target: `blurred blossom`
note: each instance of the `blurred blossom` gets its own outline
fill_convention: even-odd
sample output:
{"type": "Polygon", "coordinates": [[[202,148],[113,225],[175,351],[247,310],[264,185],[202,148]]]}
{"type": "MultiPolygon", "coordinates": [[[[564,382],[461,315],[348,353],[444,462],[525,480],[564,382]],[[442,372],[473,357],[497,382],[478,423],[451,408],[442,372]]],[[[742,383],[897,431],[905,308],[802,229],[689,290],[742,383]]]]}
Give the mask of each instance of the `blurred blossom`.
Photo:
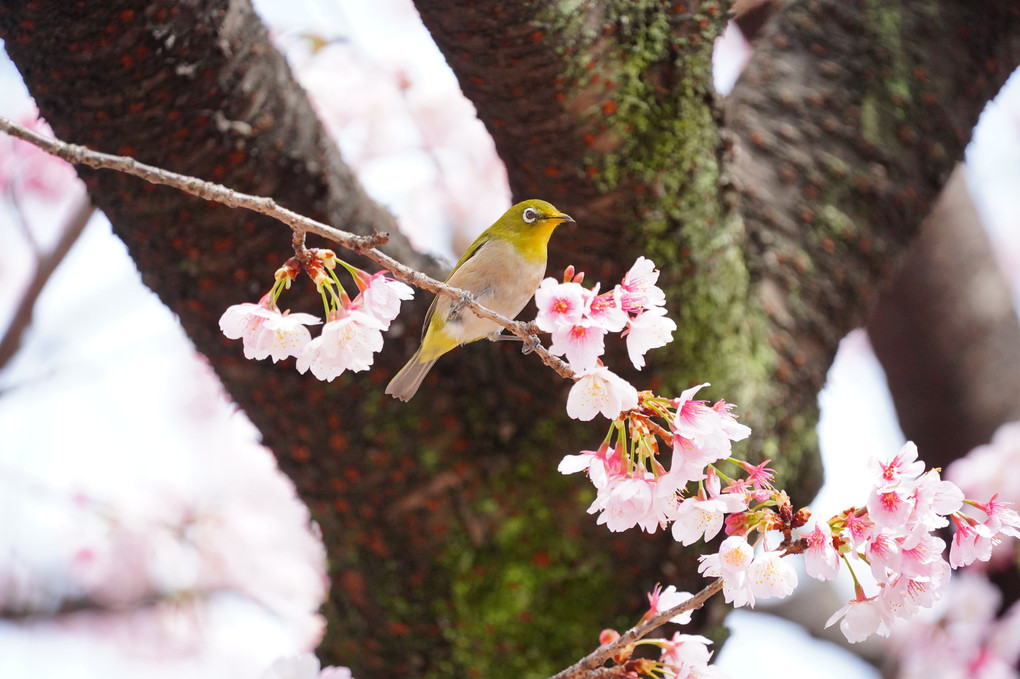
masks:
{"type": "Polygon", "coordinates": [[[943,599],[929,615],[902,621],[894,626],[890,638],[889,649],[898,666],[897,679],[926,679],[933,676],[942,679],[1004,679],[1017,677],[1016,664],[1020,640],[1020,627],[1016,623],[1020,609],[1015,604],[1003,618],[995,619],[1001,599],[1000,591],[984,577],[965,572],[950,580],[943,599]]]}
{"type": "MultiPolygon", "coordinates": [[[[946,468],[946,478],[957,484],[969,498],[986,501],[998,492],[1000,502],[1013,503],[1013,510],[1020,506],[1020,421],[1002,425],[994,434],[990,443],[978,446],[965,456],[954,461],[946,468]]],[[[1006,540],[993,551],[990,567],[999,568],[1011,562],[1016,546],[1015,541],[1006,540]]]]}
{"type": "MultiPolygon", "coordinates": [[[[77,179],[75,171],[70,164],[41,150],[32,144],[0,133],[0,194],[14,194],[18,200],[31,197],[41,200],[50,200],[60,197],[71,188],[77,179]]],[[[16,122],[42,136],[50,137],[54,136],[48,124],[38,117],[38,111],[33,107],[15,118],[16,122]]]]}
{"type": "MultiPolygon", "coordinates": [[[[354,169],[370,194],[394,211],[400,226],[418,248],[449,257],[464,250],[480,231],[511,204],[505,169],[495,150],[493,141],[434,47],[413,53],[394,51],[383,57],[371,52],[372,45],[357,42],[356,31],[351,41],[336,41],[310,54],[290,50],[297,77],[309,93],[318,114],[339,145],[346,163],[354,169]]],[[[400,39],[409,32],[408,25],[421,30],[411,2],[389,2],[386,10],[395,35],[387,39],[400,39]]]]}

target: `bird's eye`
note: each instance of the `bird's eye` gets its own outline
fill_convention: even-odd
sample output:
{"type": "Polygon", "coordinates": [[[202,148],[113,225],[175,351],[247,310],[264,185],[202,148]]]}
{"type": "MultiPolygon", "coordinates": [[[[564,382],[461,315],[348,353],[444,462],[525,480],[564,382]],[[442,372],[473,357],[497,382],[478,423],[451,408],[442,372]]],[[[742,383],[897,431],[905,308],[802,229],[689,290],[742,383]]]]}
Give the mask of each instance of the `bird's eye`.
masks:
{"type": "Polygon", "coordinates": [[[522,214],[523,220],[527,223],[533,223],[536,219],[538,215],[537,211],[530,207],[524,210],[522,214]]]}

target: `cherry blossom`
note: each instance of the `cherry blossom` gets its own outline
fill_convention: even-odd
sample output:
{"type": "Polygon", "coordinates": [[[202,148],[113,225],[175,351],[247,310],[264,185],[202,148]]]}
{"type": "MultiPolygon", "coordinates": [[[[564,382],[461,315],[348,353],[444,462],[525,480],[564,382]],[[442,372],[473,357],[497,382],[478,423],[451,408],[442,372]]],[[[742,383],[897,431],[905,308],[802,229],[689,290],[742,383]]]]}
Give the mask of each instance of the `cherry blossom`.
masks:
{"type": "Polygon", "coordinates": [[[886,462],[882,462],[873,457],[869,464],[869,470],[876,472],[880,480],[879,487],[892,487],[898,484],[903,476],[907,476],[910,480],[919,476],[925,471],[924,463],[918,460],[918,452],[916,446],[912,441],[908,441],[893,458],[886,462]]]}
{"type": "Polygon", "coordinates": [[[244,354],[247,359],[261,360],[271,356],[274,362],[299,354],[311,339],[307,326],[321,323],[320,318],[304,313],[283,314],[270,300],[268,294],[259,304],[245,303],[230,306],[221,316],[219,324],[221,330],[228,339],[242,339],[244,354]]]}
{"type": "Polygon", "coordinates": [[[534,295],[538,311],[535,322],[542,331],[551,332],[561,328],[568,328],[580,323],[594,295],[578,283],[568,282],[562,283],[553,278],[545,278],[534,295]]]}
{"type": "Polygon", "coordinates": [[[790,564],[788,560],[782,558],[784,553],[782,550],[765,550],[755,557],[748,571],[748,579],[752,593],[757,598],[784,598],[793,592],[798,582],[796,571],[790,564]]]}
{"type": "MultiPolygon", "coordinates": [[[[723,528],[725,514],[742,511],[747,508],[743,495],[711,493],[708,498],[702,496],[685,498],[676,508],[673,514],[672,534],[677,541],[688,546],[701,539],[710,540],[723,528]]],[[[709,474],[714,477],[714,471],[709,474]]]]}
{"type": "Polygon", "coordinates": [[[599,357],[605,352],[605,345],[604,340],[607,330],[594,324],[589,319],[581,319],[578,323],[570,326],[560,326],[555,328],[551,334],[552,341],[549,350],[553,355],[564,356],[575,371],[585,371],[597,365],[599,357]]]}
{"type": "Polygon", "coordinates": [[[691,441],[713,461],[729,456],[731,449],[731,442],[742,440],[750,435],[750,428],[736,422],[728,404],[721,402],[715,407],[709,407],[705,401],[694,400],[693,396],[702,388],[710,384],[704,383],[687,389],[675,401],[677,411],[671,426],[675,434],[691,441]]]}
{"type": "Polygon", "coordinates": [[[606,525],[611,532],[621,532],[637,525],[651,534],[659,526],[653,511],[656,493],[656,479],[652,473],[645,473],[638,476],[631,476],[611,478],[608,484],[600,488],[594,501],[587,511],[591,514],[598,513],[597,525],[606,525]]]}
{"type": "Polygon", "coordinates": [[[832,579],[837,575],[839,568],[839,554],[833,546],[831,527],[824,521],[816,521],[814,528],[805,538],[807,544],[807,548],[804,553],[805,561],[805,570],[808,576],[823,581],[832,579]]]}
{"type": "Polygon", "coordinates": [[[889,629],[888,623],[893,619],[876,597],[866,598],[862,595],[856,599],[850,601],[834,613],[825,624],[826,629],[839,620],[841,630],[848,641],[852,643],[857,643],[876,633],[888,637],[889,629]]]}
{"type": "Polygon", "coordinates": [[[629,322],[626,343],[629,358],[635,367],[640,370],[645,366],[644,354],[651,349],[663,347],[673,340],[673,333],[677,328],[676,322],[666,316],[666,311],[661,306],[641,312],[629,322]]]}
{"type": "Polygon", "coordinates": [[[621,332],[626,328],[629,316],[621,307],[619,287],[602,294],[598,293],[600,284],[596,283],[593,289],[584,315],[596,325],[605,329],[609,332],[621,332]]]}
{"type": "Polygon", "coordinates": [[[614,420],[622,413],[638,407],[638,393],[634,387],[604,366],[598,365],[579,372],[579,378],[571,388],[567,400],[567,413],[571,418],[586,421],[593,419],[597,413],[602,413],[607,419],[614,420]]]}
{"type": "MultiPolygon", "coordinates": [[[[693,595],[689,592],[679,591],[674,585],[670,585],[664,589],[658,583],[652,592],[648,594],[649,608],[643,619],[648,619],[661,612],[675,607],[691,599],[693,595]]],[[[672,617],[669,621],[676,624],[689,624],[694,610],[689,610],[672,617]]]]}
{"type": "Polygon", "coordinates": [[[352,304],[352,308],[361,308],[366,313],[378,319],[382,325],[382,330],[388,329],[390,324],[399,314],[401,302],[413,298],[414,290],[409,286],[384,275],[383,271],[370,276],[370,277],[358,296],[352,304]]]}
{"type": "Polygon", "coordinates": [[[993,531],[985,525],[967,517],[952,516],[955,530],[950,549],[950,563],[953,568],[957,568],[969,565],[976,560],[987,561],[991,558],[992,550],[995,543],[993,531]]]}
{"type": "Polygon", "coordinates": [[[384,343],[382,335],[383,324],[380,320],[355,308],[341,316],[337,315],[324,325],[321,335],[308,343],[298,357],[296,367],[302,374],[310,370],[316,378],[330,382],[346,370],[357,372],[367,370],[374,360],[374,353],[380,351],[384,343]]]}
{"type": "Polygon", "coordinates": [[[659,273],[651,259],[640,256],[624,277],[620,286],[621,290],[621,305],[624,311],[631,313],[638,313],[646,309],[663,306],[665,302],[665,293],[656,286],[659,273]]]}
{"type": "Polygon", "coordinates": [[[736,607],[747,605],[754,606],[754,595],[751,589],[748,572],[753,562],[754,550],[743,537],[733,536],[723,541],[717,553],[700,556],[699,572],[708,577],[722,578],[724,599],[736,607]]]}
{"type": "Polygon", "coordinates": [[[713,653],[707,647],[713,642],[704,636],[683,634],[676,632],[670,639],[659,640],[655,643],[661,648],[660,662],[668,667],[672,676],[681,679],[702,679],[723,678],[723,673],[715,667],[707,665],[713,653]]]}
{"type": "Polygon", "coordinates": [[[563,458],[558,466],[558,471],[563,474],[575,473],[586,470],[595,488],[600,489],[606,485],[611,477],[616,477],[625,475],[622,450],[619,448],[611,449],[606,442],[596,451],[584,451],[577,455],[568,455],[563,458]]]}

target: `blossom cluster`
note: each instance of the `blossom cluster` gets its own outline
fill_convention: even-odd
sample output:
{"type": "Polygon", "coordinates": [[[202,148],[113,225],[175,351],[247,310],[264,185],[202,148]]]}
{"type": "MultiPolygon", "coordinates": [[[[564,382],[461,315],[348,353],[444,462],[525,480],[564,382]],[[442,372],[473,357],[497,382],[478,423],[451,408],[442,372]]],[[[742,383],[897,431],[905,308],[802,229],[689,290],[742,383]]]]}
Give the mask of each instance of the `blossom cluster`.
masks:
{"type": "MultiPolygon", "coordinates": [[[[563,457],[558,470],[565,474],[586,471],[598,493],[588,512],[599,513],[598,522],[616,533],[637,526],[650,533],[672,522],[674,538],[687,544],[705,535],[710,539],[722,528],[722,514],[745,508],[751,495],[743,492],[720,493],[718,476],[710,465],[730,456],[732,442],[746,438],[751,430],[736,421],[729,404],[720,401],[714,405],[694,398],[704,384],[690,388],[674,399],[667,399],[644,392],[637,395],[635,407],[611,424],[608,434],[599,449],[563,457]],[[690,483],[705,481],[696,495],[678,503],[678,493],[690,483]],[[660,437],[671,445],[671,460],[668,471],[659,460],[660,437]],[[654,422],[656,417],[668,421],[668,430],[654,422]]],[[[756,471],[755,482],[768,485],[768,470],[748,467],[756,471]]]]}
{"type": "Polygon", "coordinates": [[[567,414],[576,419],[591,420],[599,412],[611,420],[620,412],[637,406],[637,390],[601,364],[600,357],[605,353],[605,336],[610,333],[621,333],[625,338],[629,357],[636,369],[644,368],[647,350],[664,346],[671,341],[677,324],[666,316],[664,292],[656,285],[659,273],[650,259],[639,257],[620,283],[610,290],[600,294],[600,283],[590,290],[581,285],[584,273],[575,274],[572,266],[567,268],[563,282],[547,277],[534,294],[539,313],[534,321],[540,330],[551,333],[550,353],[565,358],[579,378],[568,396],[567,414]]]}
{"type": "MultiPolygon", "coordinates": [[[[890,461],[872,463],[874,483],[864,509],[851,508],[830,520],[827,527],[817,526],[821,533],[809,537],[807,554],[815,553],[816,559],[833,560],[833,550],[850,566],[851,560],[866,564],[876,583],[876,592],[869,597],[854,574],[856,597],[833,615],[826,625],[840,621],[841,631],[853,643],[876,633],[887,637],[896,619],[909,619],[940,599],[952,570],[990,557],[992,546],[1006,537],[1020,537],[1020,518],[1015,511],[993,498],[986,502],[965,499],[963,491],[953,483],[942,479],[937,469],[925,470],[913,443],[908,442],[890,461]],[[946,544],[935,532],[949,525],[951,519],[956,529],[947,561],[944,553],[946,544]],[[964,512],[965,506],[978,510],[982,516],[973,516],[964,512]]],[[[825,567],[812,575],[821,579],[835,576],[836,567],[825,567]]]]}
{"type": "MultiPolygon", "coordinates": [[[[671,638],[653,639],[643,639],[629,646],[621,653],[613,657],[614,662],[624,667],[626,677],[638,677],[643,676],[655,679],[663,677],[674,677],[682,679],[723,679],[726,675],[716,667],[708,664],[713,653],[708,648],[712,641],[701,635],[682,634],[676,631],[671,638]],[[632,657],[633,652],[638,645],[658,647],[660,652],[659,659],[632,657]]],[[[606,629],[600,635],[600,642],[604,645],[611,643],[620,637],[619,633],[611,629],[606,629]]]]}
{"type": "Polygon", "coordinates": [[[585,471],[597,493],[588,510],[613,532],[638,527],[650,533],[669,527],[675,540],[685,545],[714,538],[725,527],[726,536],[717,552],[700,556],[699,573],[720,580],[725,600],[735,606],[754,606],[757,599],[787,597],[797,586],[797,575],[786,556],[799,553],[804,555],[806,574],[822,581],[835,578],[843,561],[856,584],[857,597],[834,614],[828,624],[838,622],[847,639],[855,643],[875,633],[887,635],[894,620],[908,618],[937,601],[952,569],[989,559],[994,546],[1005,537],[1020,537],[1020,516],[995,496],[986,502],[967,500],[957,485],[942,479],[938,469],[926,470],[911,442],[888,462],[871,462],[875,482],[863,508],[852,507],[826,521],[813,520],[806,509],[795,511],[787,495],[772,485],[772,472],[765,463],[755,466],[731,457],[731,443],[747,438],[751,429],[737,422],[731,405],[722,400],[712,405],[694,397],[706,384],[692,387],[673,400],[635,389],[622,406],[604,413],[613,420],[600,448],[564,457],[557,468],[564,474],[585,471]],[[871,573],[877,592],[867,597],[853,569],[862,563],[871,573]],[[946,560],[946,544],[936,533],[951,523],[956,529],[946,560]],[[717,465],[723,462],[735,463],[745,475],[729,479],[717,465]]]}
{"type": "Polygon", "coordinates": [[[1015,602],[999,615],[1003,601],[1002,591],[987,578],[967,569],[958,577],[952,578],[934,617],[913,620],[897,626],[891,633],[889,654],[897,663],[897,679],[926,679],[930,677],[946,677],[974,679],[1015,678],[1020,655],[1020,603],[1015,602]]]}
{"type": "MultiPolygon", "coordinates": [[[[730,442],[746,435],[725,408],[692,400],[689,389],[668,412],[672,416],[673,458],[668,472],[657,460],[647,432],[611,448],[606,440],[600,450],[565,456],[559,468],[564,474],[585,470],[599,493],[589,510],[612,531],[638,526],[650,532],[670,524],[674,538],[687,546],[701,539],[710,540],[724,528],[726,535],[717,552],[700,556],[699,573],[721,580],[724,599],[737,607],[754,605],[757,599],[787,597],[797,586],[797,576],[786,555],[803,554],[806,574],[822,581],[835,578],[843,561],[855,582],[856,596],[829,619],[828,626],[838,622],[848,641],[857,642],[876,633],[887,637],[895,621],[913,617],[939,600],[952,570],[990,557],[992,547],[1005,537],[1020,537],[1020,515],[994,497],[985,503],[966,499],[957,485],[942,479],[937,469],[926,470],[913,443],[907,443],[889,462],[871,462],[875,481],[863,508],[852,507],[825,521],[812,520],[806,508],[795,512],[786,494],[771,485],[771,470],[732,459],[748,474],[743,478],[725,479],[714,463],[729,455],[730,442]],[[868,597],[853,567],[869,569],[876,591],[868,597]],[[946,543],[936,534],[952,522],[956,529],[946,560],[946,543]],[[686,485],[697,481],[697,489],[689,493],[686,485]],[[777,534],[782,542],[769,546],[777,534]]],[[[626,415],[631,430],[641,430],[642,411],[662,405],[644,392],[639,409],[626,415]]],[[[667,592],[672,603],[658,607],[663,611],[691,596],[688,592],[656,591],[650,597],[653,610],[667,592]]],[[[628,425],[622,420],[614,423],[610,434],[628,425]]]]}
{"type": "Polygon", "coordinates": [[[257,304],[245,303],[229,306],[220,319],[220,329],[229,339],[242,339],[245,358],[260,360],[271,357],[274,362],[293,356],[299,373],[310,371],[318,379],[331,381],[348,369],[353,372],[366,371],[374,361],[374,356],[383,346],[383,333],[399,313],[401,302],[414,296],[412,288],[379,272],[371,275],[339,259],[329,250],[310,250],[308,259],[302,262],[293,258],[277,271],[274,286],[257,304]],[[311,276],[323,298],[326,320],[320,335],[313,339],[307,327],[323,322],[312,314],[281,312],[277,304],[280,295],[298,275],[303,266],[311,276]],[[352,301],[334,272],[338,263],[350,273],[360,292],[352,301]]]}

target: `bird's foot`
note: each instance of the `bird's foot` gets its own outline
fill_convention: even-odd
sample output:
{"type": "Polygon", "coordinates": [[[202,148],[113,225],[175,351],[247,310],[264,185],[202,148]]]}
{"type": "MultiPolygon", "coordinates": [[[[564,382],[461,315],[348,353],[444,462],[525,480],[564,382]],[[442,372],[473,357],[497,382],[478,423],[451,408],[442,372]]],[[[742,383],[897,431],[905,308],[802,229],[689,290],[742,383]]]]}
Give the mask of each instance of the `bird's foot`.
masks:
{"type": "Polygon", "coordinates": [[[541,345],[541,341],[537,335],[531,334],[529,337],[524,343],[522,347],[522,353],[526,355],[531,353],[537,349],[541,345]]]}
{"type": "Polygon", "coordinates": [[[449,312],[449,316],[456,316],[469,304],[475,301],[475,297],[472,293],[464,291],[459,300],[454,303],[449,312]]]}

